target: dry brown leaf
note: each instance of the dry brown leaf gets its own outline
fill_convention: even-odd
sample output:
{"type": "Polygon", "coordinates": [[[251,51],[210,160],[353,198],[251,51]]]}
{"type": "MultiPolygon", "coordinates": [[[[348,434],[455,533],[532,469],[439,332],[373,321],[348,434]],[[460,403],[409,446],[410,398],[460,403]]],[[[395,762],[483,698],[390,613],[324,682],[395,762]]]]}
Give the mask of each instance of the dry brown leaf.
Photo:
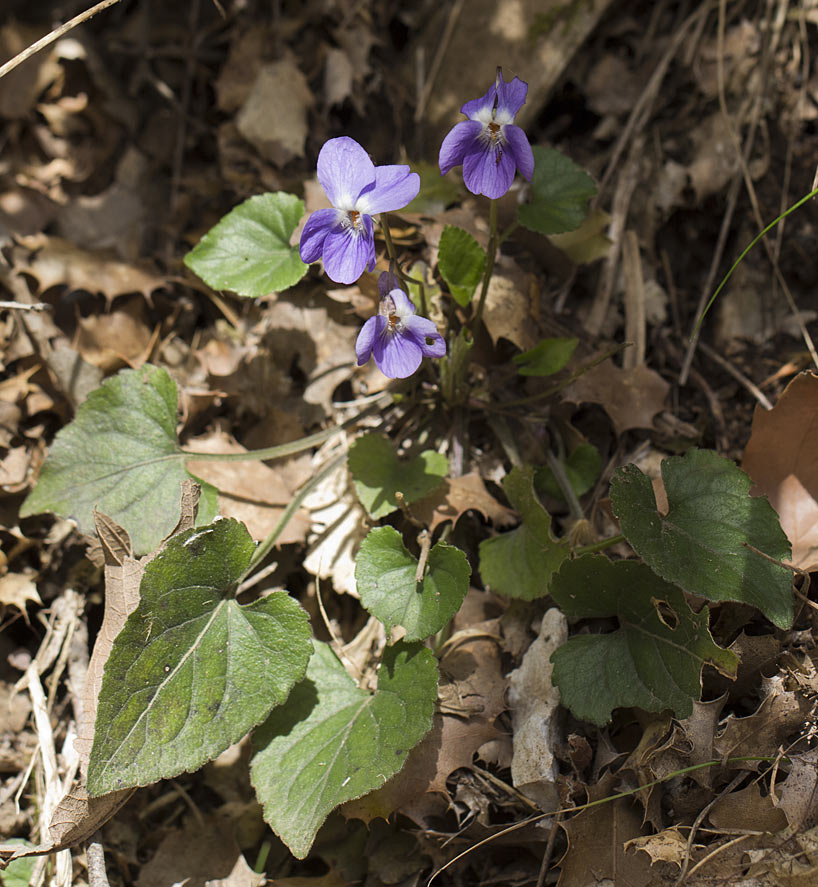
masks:
{"type": "MultiPolygon", "coordinates": [[[[565,830],[569,847],[560,862],[561,873],[559,883],[560,887],[589,887],[609,878],[611,884],[632,887],[654,887],[657,881],[657,871],[646,856],[633,850],[626,851],[626,845],[635,838],[640,837],[642,818],[639,808],[632,798],[623,798],[585,810],[560,825],[565,830]]],[[[609,773],[597,784],[588,788],[588,800],[597,800],[617,793],[616,777],[609,773]]]]}
{"type": "Polygon", "coordinates": [[[563,400],[579,403],[596,403],[601,405],[609,415],[618,435],[631,428],[652,428],[653,417],[663,409],[670,386],[658,373],[643,364],[628,370],[618,367],[608,360],[590,370],[566,388],[562,393],[563,400]]]}
{"type": "Polygon", "coordinates": [[[35,584],[29,576],[18,573],[8,573],[0,577],[0,606],[15,606],[28,620],[26,606],[28,601],[43,606],[35,584]]]}
{"type": "Polygon", "coordinates": [[[292,60],[283,59],[263,66],[258,72],[249,94],[236,118],[236,125],[242,136],[256,148],[261,155],[277,166],[282,166],[293,158],[303,156],[308,127],[307,113],[314,100],[306,78],[292,60]]]}
{"type": "MultiPolygon", "coordinates": [[[[244,523],[253,538],[260,540],[265,538],[274,528],[293,496],[294,487],[289,480],[287,467],[271,468],[257,460],[234,462],[200,461],[191,458],[187,464],[192,474],[214,485],[219,491],[219,513],[226,517],[232,517],[244,523]]],[[[208,435],[190,440],[186,448],[191,452],[212,453],[243,453],[248,451],[222,431],[216,431],[208,435]]],[[[303,510],[293,516],[278,539],[277,545],[304,541],[309,529],[309,518],[303,510]]]]}
{"type": "Polygon", "coordinates": [[[787,826],[787,818],[783,810],[775,807],[772,798],[769,794],[762,796],[759,784],[754,782],[745,788],[731,793],[718,800],[707,815],[714,828],[728,832],[737,830],[764,831],[776,834],[787,826]]]}
{"type": "Polygon", "coordinates": [[[778,808],[786,815],[786,819],[793,831],[797,832],[815,826],[818,813],[818,749],[812,749],[803,753],[790,755],[791,769],[787,778],[779,788],[780,794],[778,808]]]}
{"type": "MultiPolygon", "coordinates": [[[[32,110],[40,93],[60,75],[61,69],[56,57],[55,47],[52,45],[24,62],[0,80],[0,117],[8,119],[24,119],[32,110]]],[[[43,36],[43,31],[22,25],[11,20],[0,29],[0,62],[5,62],[29,46],[43,36]]]]}
{"type": "Polygon", "coordinates": [[[78,327],[74,346],[86,362],[99,368],[107,374],[126,366],[138,368],[149,359],[155,337],[148,323],[143,296],[137,296],[117,304],[116,309],[104,314],[94,314],[78,318],[78,327]]]}
{"type": "Polygon", "coordinates": [[[118,295],[137,292],[148,298],[153,291],[166,285],[164,278],[145,267],[121,261],[111,251],[82,249],[61,238],[42,235],[18,238],[18,245],[12,248],[12,264],[16,270],[33,276],[37,280],[41,293],[55,285],[65,285],[69,291],[84,290],[93,293],[102,293],[110,303],[118,295]]]}
{"type": "Polygon", "coordinates": [[[511,765],[512,781],[515,788],[537,803],[541,810],[547,811],[559,807],[559,798],[556,785],[558,766],[554,752],[557,744],[561,740],[559,711],[560,699],[559,690],[552,683],[553,665],[550,658],[554,651],[566,641],[568,636],[567,619],[557,608],[551,608],[544,615],[539,635],[526,652],[519,667],[509,674],[508,701],[512,716],[513,732],[513,756],[511,765]]]}
{"type": "Polygon", "coordinates": [[[18,492],[26,486],[26,480],[31,459],[26,447],[21,445],[7,451],[0,461],[0,487],[7,492],[18,492]]]}
{"type": "Polygon", "coordinates": [[[687,840],[676,827],[671,827],[656,834],[632,839],[626,843],[626,850],[644,851],[650,857],[651,865],[660,862],[671,863],[680,869],[687,853],[687,840]]]}
{"type": "Polygon", "coordinates": [[[782,528],[792,544],[792,564],[807,571],[818,569],[818,448],[815,443],[818,432],[818,374],[802,373],[793,379],[782,394],[772,412],[757,406],[754,414],[751,436],[745,451],[742,466],[756,484],[755,492],[766,495],[779,517],[782,528]]]}
{"type": "Polygon", "coordinates": [[[504,263],[495,269],[489,285],[483,315],[486,327],[494,343],[505,337],[523,351],[533,348],[538,342],[536,326],[531,317],[532,291],[537,286],[532,275],[520,271],[516,266],[504,263]]]}
{"type": "MultiPolygon", "coordinates": [[[[781,745],[786,747],[793,736],[800,735],[802,726],[811,709],[811,704],[802,694],[785,689],[781,675],[764,681],[765,697],[754,714],[744,717],[731,715],[726,719],[724,728],[714,741],[714,750],[717,757],[775,755],[781,745]]],[[[758,762],[747,761],[737,765],[747,769],[758,769],[758,762]]]]}
{"type": "Polygon", "coordinates": [[[435,492],[421,500],[412,504],[411,509],[412,515],[432,532],[442,523],[450,520],[455,525],[465,512],[473,509],[478,511],[488,520],[498,527],[508,526],[516,521],[515,513],[498,502],[488,491],[479,473],[475,472],[456,478],[446,478],[444,482],[435,492]]]}
{"type": "Polygon", "coordinates": [[[151,860],[142,866],[136,887],[167,887],[174,884],[183,884],[187,887],[259,887],[265,880],[265,876],[252,871],[246,862],[237,843],[231,824],[224,816],[212,815],[202,818],[198,812],[187,817],[183,828],[175,828],[168,831],[151,860]]]}

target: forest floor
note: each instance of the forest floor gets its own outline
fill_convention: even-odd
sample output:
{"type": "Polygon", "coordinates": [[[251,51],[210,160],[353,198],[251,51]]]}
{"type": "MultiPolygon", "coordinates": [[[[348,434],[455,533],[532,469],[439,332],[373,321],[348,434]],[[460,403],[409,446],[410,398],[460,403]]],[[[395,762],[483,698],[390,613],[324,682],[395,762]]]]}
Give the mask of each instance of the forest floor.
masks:
{"type": "MultiPolygon", "coordinates": [[[[546,465],[546,450],[577,456],[582,524],[553,485],[539,490],[559,536],[581,532],[588,543],[618,533],[607,492],[612,473],[630,461],[655,478],[662,459],[700,446],[740,462],[757,433],[752,478],[763,487],[796,437],[813,449],[818,393],[793,390],[789,419],[772,428],[758,424],[794,377],[818,366],[811,336],[818,334],[818,207],[810,200],[746,255],[693,339],[698,313],[741,251],[764,226],[814,187],[818,154],[818,2],[782,0],[574,0],[568,3],[368,0],[187,0],[120,0],[0,80],[0,839],[44,840],[45,788],[69,772],[78,678],[103,620],[104,584],[98,547],[70,521],[50,514],[20,517],[55,435],[108,375],[149,363],[168,370],[180,390],[179,441],[190,451],[211,452],[270,447],[349,420],[391,389],[401,395],[357,427],[386,432],[406,457],[420,446],[446,454],[451,467],[445,490],[408,515],[464,549],[473,565],[472,588],[451,630],[461,639],[444,667],[449,690],[437,716],[437,744],[414,761],[413,781],[377,802],[353,801],[329,817],[306,860],[295,859],[266,824],[248,779],[246,741],[196,772],[140,789],[100,830],[110,885],[316,885],[419,885],[461,853],[435,880],[439,885],[813,885],[818,883],[818,759],[812,748],[818,683],[815,603],[802,603],[792,630],[777,629],[750,608],[711,611],[713,635],[742,658],[735,682],[705,668],[701,700],[687,719],[620,708],[603,728],[552,707],[547,728],[554,775],[551,809],[512,785],[515,723],[508,683],[540,630],[549,600],[511,601],[486,589],[476,569],[479,542],[518,523],[500,484],[513,464],[546,465]],[[465,102],[485,93],[497,66],[529,83],[528,101],[518,120],[533,144],[554,146],[589,172],[598,188],[581,231],[547,240],[521,229],[503,245],[472,360],[473,396],[449,413],[428,362],[408,388],[355,361],[355,337],[375,308],[376,274],[344,288],[313,268],[293,289],[256,300],[213,291],[184,267],[183,257],[226,212],[253,194],[281,190],[302,196],[309,211],[326,205],[314,175],[317,153],[328,138],[351,135],[380,163],[409,162],[422,175],[419,201],[391,217],[392,237],[403,261],[424,262],[433,283],[442,228],[458,224],[486,246],[489,202],[464,190],[459,170],[439,178],[437,148],[465,102]],[[577,337],[579,362],[614,351],[607,363],[566,383],[543,399],[544,380],[517,375],[510,358],[547,337],[577,337]],[[757,760],[681,773],[685,768],[730,756],[757,760]],[[563,811],[648,785],[572,817],[563,811]]],[[[286,588],[310,614],[316,637],[368,650],[373,629],[355,594],[354,557],[368,524],[344,468],[311,493],[281,536],[260,588],[286,588]]],[[[325,447],[272,462],[192,463],[191,470],[220,489],[220,513],[243,520],[255,540],[266,537],[296,492],[332,453],[325,447]]],[[[9,58],[87,6],[77,0],[13,2],[0,27],[0,60],[9,58]]],[[[799,491],[777,505],[803,569],[811,569],[818,460],[807,457],[799,491]]],[[[62,864],[34,862],[0,874],[3,885],[100,883],[79,843],[62,864]]],[[[520,176],[498,211],[508,221],[525,191],[520,176]]],[[[453,317],[433,301],[433,319],[443,328],[453,317]]],[[[388,267],[378,236],[379,271],[388,267]]]]}

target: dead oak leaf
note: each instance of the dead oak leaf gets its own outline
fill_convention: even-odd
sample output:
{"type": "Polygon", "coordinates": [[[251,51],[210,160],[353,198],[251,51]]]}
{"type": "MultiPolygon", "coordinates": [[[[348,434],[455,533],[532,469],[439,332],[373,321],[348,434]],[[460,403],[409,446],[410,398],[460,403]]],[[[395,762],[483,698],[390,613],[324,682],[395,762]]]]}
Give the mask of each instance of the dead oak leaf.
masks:
{"type": "Polygon", "coordinates": [[[466,511],[477,510],[489,521],[497,527],[507,526],[517,521],[514,512],[497,501],[488,491],[479,473],[474,472],[457,478],[446,478],[441,486],[432,494],[413,504],[411,509],[413,516],[427,526],[431,533],[441,524],[450,520],[455,524],[466,511]]]}
{"type": "Polygon", "coordinates": [[[818,568],[818,449],[815,444],[818,427],[818,374],[804,373],[792,379],[771,412],[757,406],[754,414],[751,435],[745,451],[742,466],[756,484],[755,492],[766,495],[779,517],[781,525],[792,546],[792,562],[794,566],[809,571],[818,568]]]}
{"type": "Polygon", "coordinates": [[[148,298],[152,292],[166,285],[163,277],[146,268],[120,260],[111,251],[83,249],[62,238],[43,235],[33,235],[17,238],[17,244],[12,249],[12,264],[16,271],[28,274],[36,278],[41,293],[56,285],[65,285],[69,291],[82,290],[92,293],[102,293],[110,303],[118,295],[137,292],[148,298]]]}
{"type": "Polygon", "coordinates": [[[654,416],[663,409],[670,386],[658,373],[643,364],[630,369],[623,369],[607,360],[584,374],[565,389],[562,394],[563,400],[575,403],[595,403],[601,405],[608,414],[618,435],[631,428],[651,428],[654,416]]]}

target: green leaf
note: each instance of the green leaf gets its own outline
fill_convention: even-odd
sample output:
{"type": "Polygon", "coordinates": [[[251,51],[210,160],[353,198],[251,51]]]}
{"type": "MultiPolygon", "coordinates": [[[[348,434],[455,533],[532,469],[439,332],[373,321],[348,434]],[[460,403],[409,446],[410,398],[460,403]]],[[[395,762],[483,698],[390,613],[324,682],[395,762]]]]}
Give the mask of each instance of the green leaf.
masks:
{"type": "Polygon", "coordinates": [[[335,807],[378,788],[403,767],[408,752],[430,730],[437,692],[437,664],[432,652],[421,645],[400,643],[386,649],[378,675],[378,690],[373,694],[359,688],[327,645],[319,642],[307,669],[307,679],[296,687],[285,705],[275,711],[253,736],[256,750],[251,765],[251,779],[263,808],[266,821],[297,858],[306,858],[319,827],[335,807]]]}
{"type": "Polygon", "coordinates": [[[301,261],[298,246],[290,246],[290,240],[305,210],[303,202],[294,195],[283,192],[258,194],[241,203],[219,221],[184,258],[184,263],[213,289],[227,289],[246,297],[257,297],[284,290],[298,282],[306,273],[308,266],[301,261]]]}
{"type": "Polygon", "coordinates": [[[397,492],[402,492],[406,504],[425,497],[443,482],[448,470],[448,462],[446,457],[434,451],[424,451],[408,462],[399,462],[392,445],[386,437],[375,434],[366,434],[356,440],[349,450],[348,464],[360,500],[372,519],[379,519],[398,509],[397,492]]]}
{"type": "Polygon", "coordinates": [[[293,685],[303,677],[311,651],[310,631],[306,612],[284,592],[274,593],[241,607],[234,598],[236,585],[248,565],[255,546],[244,525],[234,520],[220,519],[206,528],[189,530],[172,538],[162,552],[146,565],[140,587],[140,603],[116,638],[104,671],[87,782],[92,797],[125,787],[142,786],[198,768],[241,738],[286,699],[293,685]]]}
{"type": "Polygon", "coordinates": [[[657,513],[652,481],[633,464],[619,470],[610,483],[613,509],[630,544],[656,573],[690,593],[715,601],[740,601],[754,606],[776,625],[783,628],[791,626],[793,616],[792,572],[772,561],[789,560],[790,545],[766,497],[750,497],[749,492],[752,483],[749,477],[731,461],[709,450],[691,450],[687,454],[665,460],[662,464],[662,475],[669,505],[667,516],[657,513]]]}
{"type": "MultiPolygon", "coordinates": [[[[586,442],[580,442],[563,462],[563,469],[576,495],[581,496],[588,492],[595,483],[601,470],[602,464],[601,456],[596,447],[586,442]]],[[[547,466],[542,466],[537,468],[535,476],[535,487],[537,492],[557,498],[564,501],[563,493],[551,469],[547,466]]]]}
{"type": "Polygon", "coordinates": [[[569,158],[554,149],[533,146],[535,165],[531,189],[531,202],[518,208],[518,221],[527,228],[545,235],[558,234],[577,229],[586,217],[588,200],[596,194],[596,187],[591,177],[569,158]]]}
{"type": "Polygon", "coordinates": [[[617,617],[620,627],[610,634],[585,634],[572,637],[552,655],[554,683],[559,687],[562,702],[576,717],[601,726],[609,721],[613,708],[634,706],[653,712],[671,709],[679,719],[691,716],[694,701],[701,697],[701,666],[708,663],[729,677],[735,675],[738,660],[735,654],[716,645],[708,629],[709,612],[706,607],[694,614],[680,589],[660,579],[646,565],[633,561],[610,562],[605,556],[586,555],[565,563],[552,581],[551,595],[569,620],[617,617]]]}
{"type": "Polygon", "coordinates": [[[357,559],[355,573],[358,593],[364,608],[382,622],[388,633],[394,626],[401,625],[406,631],[405,640],[412,641],[425,639],[440,630],[457,612],[468,590],[471,571],[466,555],[457,548],[440,542],[430,549],[422,583],[416,583],[417,560],[405,548],[400,534],[391,525],[372,529],[362,543],[357,559]]]}
{"type": "MultiPolygon", "coordinates": [[[[10,862],[4,870],[0,869],[0,886],[5,887],[28,887],[37,861],[34,856],[16,858],[10,862]]],[[[10,838],[3,843],[10,845],[21,845],[34,850],[35,845],[21,838],[10,838]]]]}
{"type": "Polygon", "coordinates": [[[564,368],[570,359],[579,341],[577,338],[548,338],[540,341],[534,348],[513,357],[513,361],[518,367],[518,374],[525,376],[546,376],[554,374],[564,368]]]}
{"type": "Polygon", "coordinates": [[[449,290],[456,302],[462,306],[468,305],[471,300],[482,277],[486,262],[486,253],[469,233],[462,229],[451,225],[446,225],[439,240],[438,266],[441,275],[448,286],[449,290]]]}
{"type": "MultiPolygon", "coordinates": [[[[177,410],[177,386],[165,370],[147,364],[137,370],[124,370],[107,380],[80,405],[73,421],[58,432],[36,485],[21,507],[21,517],[50,510],[62,517],[74,519],[82,533],[94,533],[94,508],[108,515],[129,532],[136,555],[152,552],[174,528],[178,520],[181,500],[180,484],[189,474],[176,438],[177,410]]],[[[198,481],[204,487],[198,522],[209,520],[214,514],[213,488],[198,481]]]]}
{"type": "Polygon", "coordinates": [[[481,542],[479,547],[480,573],[484,582],[493,591],[510,597],[531,600],[548,594],[551,579],[570,552],[563,542],[555,541],[551,534],[551,518],[536,496],[533,483],[533,468],[513,468],[502,482],[510,503],[522,516],[522,524],[512,531],[481,542]]]}

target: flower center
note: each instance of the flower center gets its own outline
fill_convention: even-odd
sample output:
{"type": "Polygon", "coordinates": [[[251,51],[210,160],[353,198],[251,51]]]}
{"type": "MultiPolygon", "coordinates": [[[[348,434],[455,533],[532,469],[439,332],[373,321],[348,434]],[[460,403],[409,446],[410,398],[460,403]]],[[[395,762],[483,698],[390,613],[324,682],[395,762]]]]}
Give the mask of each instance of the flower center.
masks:
{"type": "Polygon", "coordinates": [[[360,229],[361,225],[361,212],[352,209],[349,213],[349,217],[352,227],[356,229],[360,229]]]}

